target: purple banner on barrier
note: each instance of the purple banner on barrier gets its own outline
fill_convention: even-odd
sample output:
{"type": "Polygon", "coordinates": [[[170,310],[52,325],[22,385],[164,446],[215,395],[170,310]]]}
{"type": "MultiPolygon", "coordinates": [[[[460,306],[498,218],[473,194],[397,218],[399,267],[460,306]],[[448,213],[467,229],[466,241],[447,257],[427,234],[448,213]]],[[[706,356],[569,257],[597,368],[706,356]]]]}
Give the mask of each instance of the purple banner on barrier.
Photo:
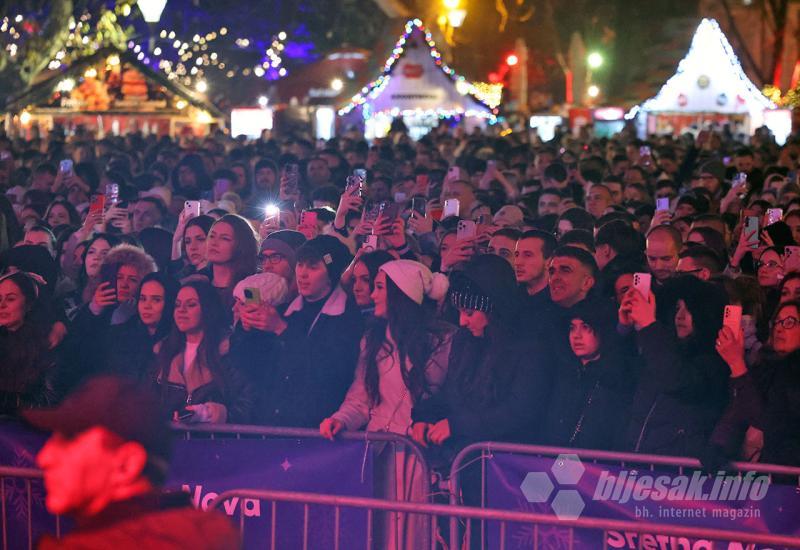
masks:
{"type": "MultiPolygon", "coordinates": [[[[219,439],[179,441],[174,451],[172,472],[167,486],[188,491],[197,507],[206,508],[216,495],[226,490],[241,488],[283,490],[369,497],[373,495],[371,451],[365,456],[366,449],[364,441],[339,441],[335,443],[316,439],[219,439]]],[[[272,504],[249,499],[232,499],[222,505],[222,510],[238,522],[240,514],[244,515],[245,548],[267,548],[271,540],[272,504]]],[[[304,513],[302,504],[279,504],[276,513],[276,544],[279,549],[303,548],[304,513]]],[[[350,509],[341,509],[339,536],[340,548],[366,548],[366,512],[350,509]]],[[[334,548],[335,517],[333,507],[311,507],[308,522],[313,548],[334,548]]]]}
{"type": "MultiPolygon", "coordinates": [[[[684,472],[615,467],[580,461],[576,455],[561,455],[557,457],[537,457],[508,454],[495,454],[487,461],[487,497],[490,508],[528,511],[556,516],[563,519],[586,517],[641,521],[800,536],[800,495],[794,486],[770,483],[769,477],[751,473],[740,476],[710,476],[688,470],[684,472]]],[[[605,542],[609,548],[758,550],[761,546],[730,542],[694,540],[666,536],[609,531],[605,542]]],[[[568,529],[540,525],[536,534],[541,548],[566,548],[570,535],[568,529]]],[[[514,524],[507,527],[506,543],[508,548],[532,548],[534,536],[533,526],[514,524]]],[[[575,548],[595,549],[603,547],[603,533],[595,530],[574,530],[575,548]]],[[[499,525],[490,524],[488,530],[490,549],[499,547],[499,525]]]]}

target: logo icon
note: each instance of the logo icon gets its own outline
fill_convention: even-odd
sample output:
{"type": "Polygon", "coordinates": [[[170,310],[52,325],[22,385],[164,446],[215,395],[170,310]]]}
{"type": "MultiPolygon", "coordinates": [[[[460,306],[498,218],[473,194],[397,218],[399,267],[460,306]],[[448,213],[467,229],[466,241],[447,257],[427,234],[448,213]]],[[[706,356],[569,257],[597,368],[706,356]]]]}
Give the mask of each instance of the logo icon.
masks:
{"type": "Polygon", "coordinates": [[[585,472],[585,468],[578,456],[574,454],[561,454],[556,457],[549,472],[529,472],[519,487],[528,502],[542,504],[550,501],[550,507],[558,518],[564,520],[573,520],[579,518],[585,507],[585,502],[576,488],[561,488],[562,486],[575,487],[585,472]],[[559,486],[558,491],[549,474],[551,474],[559,486]],[[550,499],[555,491],[555,496],[550,499]]]}

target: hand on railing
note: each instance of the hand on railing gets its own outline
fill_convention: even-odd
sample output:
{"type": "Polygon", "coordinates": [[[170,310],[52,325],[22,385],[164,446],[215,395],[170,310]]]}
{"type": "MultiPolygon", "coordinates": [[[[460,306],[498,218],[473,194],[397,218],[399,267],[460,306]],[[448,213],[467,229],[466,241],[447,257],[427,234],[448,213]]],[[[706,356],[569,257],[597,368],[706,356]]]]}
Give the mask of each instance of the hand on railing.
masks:
{"type": "Polygon", "coordinates": [[[337,434],[341,432],[344,428],[344,423],[337,419],[330,417],[322,421],[320,425],[320,434],[324,437],[332,441],[337,434]]]}

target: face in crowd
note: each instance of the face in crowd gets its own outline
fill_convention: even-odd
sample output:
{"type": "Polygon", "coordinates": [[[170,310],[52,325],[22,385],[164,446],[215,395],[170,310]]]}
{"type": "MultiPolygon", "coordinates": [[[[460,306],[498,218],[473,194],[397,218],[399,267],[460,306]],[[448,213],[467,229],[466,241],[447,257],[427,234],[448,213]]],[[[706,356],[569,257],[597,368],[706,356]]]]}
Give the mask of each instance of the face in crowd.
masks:
{"type": "Polygon", "coordinates": [[[772,344],[773,348],[778,354],[785,355],[797,351],[800,347],[800,312],[795,305],[783,305],[778,311],[776,315],[772,331],[772,344]]]}
{"type": "Polygon", "coordinates": [[[541,239],[535,238],[522,239],[517,242],[514,257],[514,263],[516,278],[518,283],[527,285],[541,280],[545,276],[546,262],[543,252],[543,243],[541,239]]]}
{"type": "Polygon", "coordinates": [[[158,281],[150,280],[141,285],[137,307],[140,318],[145,327],[154,333],[162,318],[165,304],[165,289],[158,281]]]}
{"type": "Polygon", "coordinates": [[[22,291],[16,283],[8,278],[0,282],[0,325],[10,331],[16,331],[23,325],[27,308],[27,301],[22,291]]]}
{"type": "Polygon", "coordinates": [[[571,320],[569,330],[569,340],[570,346],[573,352],[578,359],[585,362],[597,357],[600,349],[600,342],[593,328],[580,318],[571,320]]]}
{"type": "Polygon", "coordinates": [[[304,261],[298,262],[295,270],[298,292],[306,301],[313,302],[320,300],[330,293],[332,286],[325,263],[321,260],[312,262],[310,261],[304,261]]]}
{"type": "Polygon", "coordinates": [[[657,231],[650,234],[647,239],[645,252],[649,268],[655,279],[660,282],[663,282],[673,274],[677,268],[679,257],[679,248],[673,239],[664,231],[657,231]]]}
{"type": "Polygon", "coordinates": [[[562,257],[556,256],[550,260],[548,271],[548,282],[551,298],[557,305],[564,307],[571,307],[585,298],[593,286],[595,281],[589,269],[573,257],[562,257]]]}

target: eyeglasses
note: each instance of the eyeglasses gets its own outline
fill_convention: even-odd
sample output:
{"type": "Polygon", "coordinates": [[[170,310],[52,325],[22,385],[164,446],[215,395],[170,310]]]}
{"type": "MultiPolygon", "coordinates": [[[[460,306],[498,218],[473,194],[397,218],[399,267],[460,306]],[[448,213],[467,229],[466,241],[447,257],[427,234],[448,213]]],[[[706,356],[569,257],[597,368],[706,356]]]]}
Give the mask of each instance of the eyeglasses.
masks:
{"type": "Polygon", "coordinates": [[[262,261],[268,262],[273,265],[279,263],[285,259],[285,255],[278,253],[273,254],[268,254],[270,255],[265,254],[261,256],[262,261]]]}
{"type": "Polygon", "coordinates": [[[676,274],[682,275],[685,274],[695,274],[700,272],[705,268],[696,268],[698,269],[688,270],[676,270],[676,274]]]}
{"type": "Polygon", "coordinates": [[[780,326],[784,329],[788,330],[793,328],[797,326],[800,322],[797,318],[793,316],[789,316],[782,319],[775,319],[775,326],[780,326]]]}
{"type": "Polygon", "coordinates": [[[756,268],[759,269],[762,267],[774,268],[779,267],[783,267],[781,263],[775,260],[769,260],[771,261],[761,262],[756,262],[756,268]]]}

